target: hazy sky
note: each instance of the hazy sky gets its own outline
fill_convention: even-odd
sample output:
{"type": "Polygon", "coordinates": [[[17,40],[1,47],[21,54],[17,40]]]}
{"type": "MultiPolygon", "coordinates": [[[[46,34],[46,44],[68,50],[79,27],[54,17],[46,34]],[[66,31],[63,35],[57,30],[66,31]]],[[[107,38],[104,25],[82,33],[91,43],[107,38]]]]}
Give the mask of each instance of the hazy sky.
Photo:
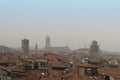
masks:
{"type": "Polygon", "coordinates": [[[45,44],[45,38],[47,34],[51,37],[52,45],[55,46],[63,46],[67,44],[70,48],[74,49],[75,48],[89,47],[89,44],[90,46],[92,40],[97,40],[99,44],[101,49],[111,51],[120,51],[120,0],[0,0],[0,45],[6,45],[10,47],[20,47],[21,45],[21,39],[27,38],[30,39],[30,44],[33,48],[36,41],[41,49],[45,44]]]}

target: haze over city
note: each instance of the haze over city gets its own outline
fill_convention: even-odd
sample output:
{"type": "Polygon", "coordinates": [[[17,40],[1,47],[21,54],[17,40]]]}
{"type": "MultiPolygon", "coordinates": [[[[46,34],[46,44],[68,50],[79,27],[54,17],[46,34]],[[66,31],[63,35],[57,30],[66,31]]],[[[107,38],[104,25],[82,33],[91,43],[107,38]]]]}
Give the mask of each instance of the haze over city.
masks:
{"type": "Polygon", "coordinates": [[[120,36],[119,38],[120,30],[120,1],[116,0],[0,0],[0,80],[120,80],[120,36]]]}
{"type": "Polygon", "coordinates": [[[48,34],[51,38],[51,44],[54,46],[59,45],[57,46],[62,46],[67,45],[71,48],[73,49],[85,47],[89,47],[91,43],[91,41],[96,40],[100,46],[101,49],[109,51],[120,51],[120,36],[119,38],[120,30],[120,22],[120,5],[120,1],[116,0],[98,0],[100,1],[92,0],[42,0],[19,0],[21,1],[15,0],[0,0],[0,45],[5,45],[10,47],[19,48],[21,45],[21,40],[25,38],[29,39],[30,41],[30,46],[34,47],[35,44],[38,43],[39,48],[43,48],[45,45],[45,38],[48,34]]]}

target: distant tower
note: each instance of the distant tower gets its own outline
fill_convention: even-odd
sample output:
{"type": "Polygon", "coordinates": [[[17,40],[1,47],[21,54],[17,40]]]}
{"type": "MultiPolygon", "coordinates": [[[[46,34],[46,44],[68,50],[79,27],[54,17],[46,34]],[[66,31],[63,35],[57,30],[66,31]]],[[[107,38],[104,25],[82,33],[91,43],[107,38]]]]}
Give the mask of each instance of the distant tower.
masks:
{"type": "Polygon", "coordinates": [[[22,42],[22,48],[24,52],[24,55],[27,56],[29,55],[29,40],[27,39],[23,39],[22,42]]]}
{"type": "Polygon", "coordinates": [[[36,42],[35,49],[37,52],[38,50],[38,46],[36,42]]]}
{"type": "Polygon", "coordinates": [[[93,40],[95,41],[92,41],[92,43],[90,47],[90,53],[94,54],[98,54],[99,50],[99,46],[97,42],[98,41],[93,40]]]}
{"type": "Polygon", "coordinates": [[[48,35],[46,38],[46,48],[50,48],[50,37],[48,35]]]}

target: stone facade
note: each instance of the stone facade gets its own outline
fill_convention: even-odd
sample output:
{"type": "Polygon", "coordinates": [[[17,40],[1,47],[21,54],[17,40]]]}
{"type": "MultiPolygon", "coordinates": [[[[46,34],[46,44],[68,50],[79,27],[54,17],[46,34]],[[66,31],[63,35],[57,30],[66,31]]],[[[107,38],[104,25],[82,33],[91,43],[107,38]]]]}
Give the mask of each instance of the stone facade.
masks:
{"type": "Polygon", "coordinates": [[[23,39],[22,42],[22,48],[24,52],[24,55],[25,57],[29,55],[29,40],[27,39],[23,39]]]}

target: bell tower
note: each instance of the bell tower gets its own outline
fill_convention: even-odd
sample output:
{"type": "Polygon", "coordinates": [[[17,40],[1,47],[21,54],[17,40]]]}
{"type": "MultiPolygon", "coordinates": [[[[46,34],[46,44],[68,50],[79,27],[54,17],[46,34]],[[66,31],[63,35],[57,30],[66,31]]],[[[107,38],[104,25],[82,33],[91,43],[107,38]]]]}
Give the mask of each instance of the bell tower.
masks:
{"type": "Polygon", "coordinates": [[[92,43],[90,47],[90,53],[93,54],[98,54],[99,52],[99,46],[97,42],[98,41],[93,40],[95,41],[92,41],[92,43]]]}
{"type": "Polygon", "coordinates": [[[29,40],[27,39],[23,39],[22,42],[22,48],[24,52],[24,56],[27,57],[25,56],[29,56],[29,40]]]}
{"type": "Polygon", "coordinates": [[[46,38],[46,48],[50,48],[50,37],[48,35],[46,38]]]}

